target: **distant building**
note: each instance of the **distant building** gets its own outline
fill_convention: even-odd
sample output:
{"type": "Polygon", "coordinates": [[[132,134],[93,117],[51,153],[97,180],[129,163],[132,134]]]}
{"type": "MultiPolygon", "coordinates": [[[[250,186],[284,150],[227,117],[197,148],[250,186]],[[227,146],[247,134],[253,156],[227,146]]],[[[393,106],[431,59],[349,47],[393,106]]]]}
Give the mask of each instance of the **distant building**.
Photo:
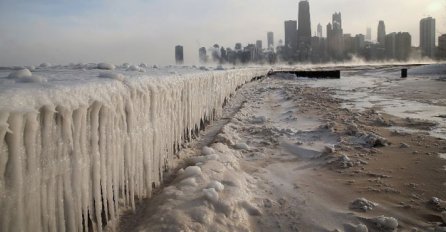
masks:
{"type": "Polygon", "coordinates": [[[256,48],[261,51],[262,49],[262,40],[257,40],[256,43],[256,48]]]}
{"type": "Polygon", "coordinates": [[[426,17],[428,18],[423,18],[420,22],[420,45],[422,56],[425,57],[425,56],[433,58],[435,55],[435,31],[436,23],[435,19],[431,17],[426,17]]]}
{"type": "Polygon", "coordinates": [[[362,34],[357,34],[354,38],[354,52],[357,54],[361,54],[361,53],[365,46],[365,36],[362,34]]]}
{"type": "Polygon", "coordinates": [[[342,19],[340,11],[339,13],[334,13],[332,17],[332,25],[330,22],[327,26],[327,44],[328,52],[332,59],[339,60],[343,60],[344,44],[343,38],[342,19]]]}
{"type": "Polygon", "coordinates": [[[242,50],[242,44],[240,43],[236,43],[235,46],[235,50],[240,50],[238,51],[242,50]]]}
{"type": "Polygon", "coordinates": [[[382,21],[379,21],[377,35],[377,40],[380,46],[384,47],[385,45],[386,32],[385,27],[384,21],[380,20],[382,21]]]}
{"type": "Polygon", "coordinates": [[[366,32],[365,41],[371,42],[372,40],[372,29],[369,27],[367,27],[366,32]]]}
{"type": "Polygon", "coordinates": [[[285,42],[284,46],[288,49],[295,50],[297,49],[297,21],[293,20],[287,20],[289,21],[285,21],[285,42]]]}
{"type": "Polygon", "coordinates": [[[439,58],[442,59],[446,59],[446,34],[442,34],[444,35],[439,36],[438,41],[438,46],[437,53],[439,58]]]}
{"type": "Polygon", "coordinates": [[[184,63],[183,46],[177,45],[175,48],[175,56],[176,64],[178,64],[179,65],[184,63]]]}
{"type": "Polygon", "coordinates": [[[199,61],[202,63],[206,63],[207,61],[207,52],[205,47],[201,47],[199,50],[199,61]]]}
{"type": "Polygon", "coordinates": [[[411,37],[409,33],[407,32],[400,32],[398,33],[391,33],[387,35],[386,34],[385,43],[385,54],[387,59],[392,59],[402,61],[406,61],[409,59],[411,51],[411,37]]]}
{"type": "Polygon", "coordinates": [[[343,37],[343,46],[345,55],[349,54],[354,53],[355,49],[355,41],[354,37],[351,36],[351,34],[344,34],[343,37]]]}
{"type": "Polygon", "coordinates": [[[274,50],[274,33],[272,32],[268,32],[267,35],[267,43],[268,49],[273,50],[274,50]]]}
{"type": "Polygon", "coordinates": [[[298,40],[300,44],[305,42],[305,45],[309,45],[311,40],[311,28],[310,9],[309,2],[306,0],[304,0],[299,2],[298,15],[298,40]]]}
{"type": "Polygon", "coordinates": [[[323,36],[323,29],[321,24],[319,23],[317,26],[317,37],[322,38],[323,36]]]}

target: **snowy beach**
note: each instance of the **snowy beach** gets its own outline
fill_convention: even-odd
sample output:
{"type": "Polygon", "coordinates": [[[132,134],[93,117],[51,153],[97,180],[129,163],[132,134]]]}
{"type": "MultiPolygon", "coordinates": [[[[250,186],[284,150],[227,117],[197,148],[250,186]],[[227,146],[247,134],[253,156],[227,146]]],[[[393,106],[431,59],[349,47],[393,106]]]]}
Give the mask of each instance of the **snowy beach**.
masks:
{"type": "Polygon", "coordinates": [[[179,157],[190,157],[182,162],[171,174],[170,180],[153,198],[141,202],[137,207],[136,213],[130,212],[121,218],[120,231],[443,231],[444,225],[446,173],[444,155],[446,148],[444,137],[444,122],[439,113],[445,112],[444,71],[445,65],[410,67],[409,79],[400,79],[399,73],[402,66],[359,66],[344,70],[341,80],[318,80],[294,77],[290,75],[271,76],[261,81],[244,85],[230,101],[223,111],[223,118],[200,134],[200,138],[179,153],[179,157]],[[425,110],[414,113],[410,113],[421,104],[425,110]]]}

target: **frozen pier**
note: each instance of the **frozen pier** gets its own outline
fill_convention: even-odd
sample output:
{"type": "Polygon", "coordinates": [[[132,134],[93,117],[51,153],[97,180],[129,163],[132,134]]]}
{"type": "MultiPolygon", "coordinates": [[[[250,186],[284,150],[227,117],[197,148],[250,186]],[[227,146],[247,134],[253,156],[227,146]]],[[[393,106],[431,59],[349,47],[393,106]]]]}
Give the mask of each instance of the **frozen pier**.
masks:
{"type": "Polygon", "coordinates": [[[11,70],[0,70],[0,231],[101,231],[105,222],[116,222],[122,208],[131,208],[135,206],[135,200],[150,197],[153,189],[163,181],[163,174],[170,166],[180,145],[190,140],[204,121],[209,121],[221,115],[223,102],[243,84],[267,73],[266,68],[249,68],[219,71],[207,71],[189,67],[164,68],[141,66],[135,68],[101,65],[109,70],[100,70],[101,66],[79,64],[70,66],[44,67],[10,76],[11,70]]]}

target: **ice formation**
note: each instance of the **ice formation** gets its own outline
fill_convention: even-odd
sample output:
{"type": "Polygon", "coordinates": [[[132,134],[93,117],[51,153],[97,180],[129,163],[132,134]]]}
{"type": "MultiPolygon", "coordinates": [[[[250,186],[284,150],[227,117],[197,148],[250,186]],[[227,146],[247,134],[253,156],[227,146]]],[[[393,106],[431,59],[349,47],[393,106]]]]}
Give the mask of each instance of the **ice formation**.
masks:
{"type": "Polygon", "coordinates": [[[114,70],[116,68],[113,64],[105,63],[99,63],[97,66],[98,69],[109,70],[114,70]]]}
{"type": "Polygon", "coordinates": [[[99,77],[103,78],[107,78],[116,80],[123,81],[125,80],[125,76],[121,74],[117,73],[105,72],[103,72],[99,74],[99,77]]]}
{"type": "MultiPolygon", "coordinates": [[[[24,89],[11,85],[14,89],[10,91],[3,86],[0,95],[0,201],[0,231],[78,231],[87,230],[102,231],[103,222],[116,222],[122,207],[135,207],[135,200],[151,196],[152,190],[162,182],[164,171],[169,168],[181,144],[190,140],[200,127],[200,122],[221,116],[223,102],[241,85],[255,77],[266,74],[266,69],[246,69],[213,72],[198,71],[180,76],[167,75],[158,77],[140,73],[127,77],[125,82],[96,78],[100,70],[58,70],[46,75],[44,70],[40,74],[48,78],[49,85],[44,88],[37,85],[24,89]],[[60,76],[69,73],[65,79],[60,76]]],[[[195,180],[189,179],[185,184],[193,185],[195,180]]],[[[190,172],[196,173],[197,169],[193,167],[190,172]]]]}
{"type": "Polygon", "coordinates": [[[12,79],[18,82],[25,82],[38,83],[42,83],[47,81],[46,79],[42,77],[37,75],[33,75],[30,70],[25,68],[26,69],[21,69],[10,73],[7,78],[10,79],[12,79]]]}

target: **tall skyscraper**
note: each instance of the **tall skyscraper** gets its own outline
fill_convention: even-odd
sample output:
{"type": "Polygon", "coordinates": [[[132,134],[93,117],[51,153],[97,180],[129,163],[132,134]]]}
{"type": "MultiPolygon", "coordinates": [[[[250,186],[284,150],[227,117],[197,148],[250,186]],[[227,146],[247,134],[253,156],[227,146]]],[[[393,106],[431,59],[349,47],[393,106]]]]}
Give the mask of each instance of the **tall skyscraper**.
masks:
{"type": "Polygon", "coordinates": [[[384,21],[380,20],[378,25],[377,40],[380,45],[380,46],[384,47],[385,45],[385,41],[386,33],[384,21]]]}
{"type": "Polygon", "coordinates": [[[311,27],[310,12],[310,8],[308,0],[304,0],[299,2],[298,15],[298,35],[299,39],[303,42],[310,42],[311,34],[311,27]]]}
{"type": "Polygon", "coordinates": [[[323,33],[322,25],[319,23],[317,26],[317,37],[321,38],[323,33]]]}
{"type": "Polygon", "coordinates": [[[257,40],[256,43],[256,47],[260,52],[263,48],[262,43],[262,40],[257,40]]]}
{"type": "Polygon", "coordinates": [[[369,27],[367,27],[366,32],[365,41],[371,42],[372,40],[372,29],[369,27]]]}
{"type": "Polygon", "coordinates": [[[199,61],[202,63],[206,63],[207,61],[207,52],[205,47],[201,47],[199,50],[199,61]]]}
{"type": "Polygon", "coordinates": [[[438,57],[441,59],[446,59],[446,34],[441,34],[443,35],[439,36],[438,41],[438,49],[437,54],[438,52],[438,57]]]}
{"type": "Polygon", "coordinates": [[[343,36],[342,21],[342,17],[340,12],[338,13],[334,13],[332,17],[332,23],[327,25],[327,38],[328,52],[331,57],[338,60],[343,59],[344,45],[343,36]]]}
{"type": "Polygon", "coordinates": [[[431,17],[426,17],[428,18],[423,18],[420,22],[420,45],[422,56],[425,56],[433,58],[435,55],[435,30],[436,26],[435,23],[436,23],[435,19],[431,17]]]}
{"type": "Polygon", "coordinates": [[[177,45],[175,48],[175,56],[176,64],[182,64],[184,63],[183,46],[177,45]]]}
{"type": "Polygon", "coordinates": [[[285,45],[284,43],[285,49],[295,51],[297,50],[297,21],[291,20],[287,20],[289,21],[285,21],[285,45]]]}
{"type": "Polygon", "coordinates": [[[273,49],[274,47],[274,33],[272,32],[268,32],[267,35],[267,43],[268,49],[273,49]]]}
{"type": "Polygon", "coordinates": [[[409,33],[407,32],[397,32],[399,33],[392,32],[394,33],[387,34],[385,40],[385,54],[387,59],[403,60],[404,61],[408,60],[410,56],[411,48],[411,37],[409,33]]]}
{"type": "Polygon", "coordinates": [[[342,17],[340,12],[338,13],[335,12],[332,17],[333,30],[342,30],[342,17]]]}

